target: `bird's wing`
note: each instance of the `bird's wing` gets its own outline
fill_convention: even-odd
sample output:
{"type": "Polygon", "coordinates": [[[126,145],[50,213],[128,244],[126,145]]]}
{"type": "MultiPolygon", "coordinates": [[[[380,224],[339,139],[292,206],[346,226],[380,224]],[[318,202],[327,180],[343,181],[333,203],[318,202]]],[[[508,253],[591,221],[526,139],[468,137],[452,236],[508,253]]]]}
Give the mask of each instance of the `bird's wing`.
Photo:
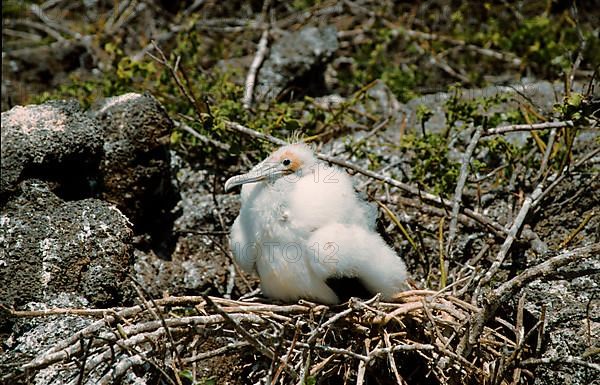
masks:
{"type": "Polygon", "coordinates": [[[309,263],[315,274],[326,280],[331,277],[343,278],[341,277],[358,278],[366,288],[374,293],[379,292],[383,294],[384,298],[390,298],[399,291],[403,290],[407,276],[406,267],[402,260],[383,240],[380,235],[361,226],[340,224],[335,223],[324,227],[314,232],[307,243],[310,250],[308,257],[309,263]]]}
{"type": "Polygon", "coordinates": [[[247,227],[242,226],[244,219],[241,214],[236,218],[231,228],[230,241],[230,248],[234,254],[235,260],[243,270],[250,273],[254,271],[256,262],[258,257],[257,246],[256,242],[248,240],[247,227]]]}
{"type": "Polygon", "coordinates": [[[289,201],[289,218],[293,219],[292,227],[312,231],[331,223],[355,224],[369,228],[374,228],[374,211],[367,203],[359,199],[353,187],[351,178],[346,172],[337,168],[330,167],[326,169],[318,168],[319,171],[304,176],[297,181],[293,181],[294,185],[290,192],[289,201]]]}

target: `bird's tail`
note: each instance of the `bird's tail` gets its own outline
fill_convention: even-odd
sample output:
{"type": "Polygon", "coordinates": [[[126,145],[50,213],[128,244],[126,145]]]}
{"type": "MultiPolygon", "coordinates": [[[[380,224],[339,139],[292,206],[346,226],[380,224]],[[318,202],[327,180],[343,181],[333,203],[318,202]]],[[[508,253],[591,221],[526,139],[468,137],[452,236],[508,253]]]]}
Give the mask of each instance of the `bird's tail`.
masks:
{"type": "Polygon", "coordinates": [[[314,232],[308,243],[310,249],[309,256],[310,266],[319,277],[324,280],[331,277],[342,278],[342,277],[357,278],[363,283],[366,288],[374,293],[382,293],[384,298],[388,299],[398,292],[403,290],[407,276],[406,267],[403,261],[384,241],[377,233],[356,225],[330,224],[314,232]]]}

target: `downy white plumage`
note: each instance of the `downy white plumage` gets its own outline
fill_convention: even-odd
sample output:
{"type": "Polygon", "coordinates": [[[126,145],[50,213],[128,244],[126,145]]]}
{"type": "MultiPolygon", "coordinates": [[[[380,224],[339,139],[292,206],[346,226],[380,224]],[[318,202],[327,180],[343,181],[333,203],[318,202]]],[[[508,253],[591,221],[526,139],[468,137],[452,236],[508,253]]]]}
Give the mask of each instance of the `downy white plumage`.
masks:
{"type": "Polygon", "coordinates": [[[226,191],[238,185],[243,185],[241,191],[241,210],[232,227],[230,246],[239,265],[246,271],[256,271],[260,277],[262,293],[268,297],[288,301],[295,301],[302,298],[329,304],[339,303],[343,293],[336,293],[330,283],[332,279],[354,279],[370,293],[382,293],[383,297],[388,299],[401,290],[407,275],[405,264],[375,231],[376,210],[359,198],[354,190],[350,176],[344,171],[336,167],[330,167],[318,161],[313,151],[306,144],[296,143],[280,148],[246,174],[231,177],[225,184],[226,191]]]}

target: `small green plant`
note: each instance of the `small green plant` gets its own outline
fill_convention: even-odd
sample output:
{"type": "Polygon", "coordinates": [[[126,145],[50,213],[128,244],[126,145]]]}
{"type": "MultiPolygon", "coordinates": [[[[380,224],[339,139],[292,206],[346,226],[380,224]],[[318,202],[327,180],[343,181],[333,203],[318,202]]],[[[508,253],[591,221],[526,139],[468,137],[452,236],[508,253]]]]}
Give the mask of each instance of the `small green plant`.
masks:
{"type": "Polygon", "coordinates": [[[513,173],[515,165],[518,164],[518,159],[523,155],[524,149],[520,149],[510,143],[502,136],[495,136],[479,143],[481,148],[478,152],[484,152],[483,160],[473,159],[471,163],[475,171],[479,173],[487,173],[501,166],[505,166],[497,174],[497,182],[504,182],[509,180],[513,173]]]}
{"type": "Polygon", "coordinates": [[[406,102],[418,96],[418,93],[414,91],[417,84],[418,73],[414,65],[403,69],[396,67],[391,67],[385,68],[381,76],[382,79],[398,99],[400,102],[406,102]]]}
{"type": "Polygon", "coordinates": [[[426,122],[433,116],[433,113],[427,106],[423,105],[418,105],[417,108],[416,113],[417,119],[421,126],[421,129],[424,136],[426,132],[425,127],[426,122]]]}
{"type": "Polygon", "coordinates": [[[414,152],[414,156],[412,156],[411,165],[413,172],[411,179],[428,188],[436,194],[449,194],[453,191],[460,169],[460,163],[449,160],[446,140],[441,134],[427,134],[421,138],[413,134],[404,136],[401,145],[404,150],[414,152]]]}
{"type": "Polygon", "coordinates": [[[500,109],[496,109],[495,107],[506,105],[510,100],[510,96],[504,93],[497,93],[493,95],[473,98],[469,98],[463,97],[461,88],[456,87],[451,88],[452,96],[445,104],[445,112],[447,123],[447,134],[449,134],[450,130],[459,126],[459,121],[465,125],[471,124],[476,127],[492,128],[501,124],[501,123],[514,124],[524,123],[524,117],[519,109],[510,110],[500,109]]]}
{"type": "Polygon", "coordinates": [[[557,74],[568,69],[571,64],[570,53],[576,50],[579,45],[576,29],[572,26],[566,25],[562,20],[558,23],[545,15],[539,15],[525,20],[520,25],[518,29],[511,34],[507,34],[505,38],[500,40],[500,46],[504,49],[517,53],[517,55],[527,61],[527,63],[538,68],[540,71],[557,74]]]}
{"type": "Polygon", "coordinates": [[[573,92],[567,97],[565,97],[562,103],[558,103],[554,105],[554,111],[558,116],[559,119],[563,120],[567,120],[578,121],[585,117],[586,115],[583,110],[584,106],[588,103],[587,99],[582,93],[573,92]]]}
{"type": "Polygon", "coordinates": [[[341,71],[338,78],[342,84],[350,88],[349,93],[375,80],[380,79],[387,85],[399,101],[406,102],[420,94],[415,91],[416,86],[423,81],[426,75],[421,72],[416,64],[410,64],[400,65],[394,54],[398,49],[400,43],[389,28],[379,28],[373,33],[369,42],[356,47],[352,53],[354,67],[349,71],[341,71]]]}
{"type": "Polygon", "coordinates": [[[319,1],[313,0],[293,0],[291,3],[292,8],[296,10],[297,11],[302,11],[310,8],[319,3],[319,1]]]}
{"type": "Polygon", "coordinates": [[[541,78],[559,78],[570,69],[575,55],[582,47],[581,36],[587,43],[583,52],[583,63],[594,65],[600,61],[600,54],[598,48],[599,38],[592,28],[581,28],[569,10],[554,14],[550,13],[545,2],[532,3],[522,10],[515,10],[514,4],[507,2],[483,2],[477,5],[469,2],[464,4],[452,14],[454,36],[474,45],[490,48],[499,52],[507,53],[521,60],[521,70],[528,69],[541,78]],[[475,22],[469,15],[480,12],[482,18],[475,22]],[[515,13],[520,17],[515,20],[515,13]],[[581,37],[578,31],[580,27],[581,37]]]}
{"type": "Polygon", "coordinates": [[[562,170],[568,162],[571,157],[572,147],[580,124],[585,124],[585,120],[589,118],[592,113],[588,107],[591,104],[590,97],[584,95],[576,92],[572,92],[565,97],[562,103],[558,103],[554,105],[554,112],[559,120],[568,121],[572,121],[574,125],[565,127],[562,131],[563,145],[557,144],[556,148],[557,158],[561,160],[558,164],[558,170],[562,170]]]}

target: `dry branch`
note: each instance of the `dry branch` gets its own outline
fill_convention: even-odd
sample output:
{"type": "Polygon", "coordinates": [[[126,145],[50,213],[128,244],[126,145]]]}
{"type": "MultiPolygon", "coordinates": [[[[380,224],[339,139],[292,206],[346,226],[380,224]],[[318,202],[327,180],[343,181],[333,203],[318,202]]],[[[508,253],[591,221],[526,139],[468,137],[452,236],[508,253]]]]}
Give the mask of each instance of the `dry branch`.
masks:
{"type": "Polygon", "coordinates": [[[532,358],[524,360],[521,363],[522,366],[554,365],[579,365],[591,369],[595,370],[600,377],[600,364],[595,363],[584,360],[580,358],[571,356],[563,356],[565,357],[545,358],[532,358]]]}
{"type": "Polygon", "coordinates": [[[548,129],[562,128],[567,127],[573,127],[573,121],[568,121],[548,122],[532,124],[520,124],[516,125],[500,126],[495,128],[489,129],[484,131],[482,136],[487,136],[504,134],[512,132],[529,131],[548,129]]]}
{"type": "Polygon", "coordinates": [[[242,101],[243,107],[246,109],[250,109],[253,101],[253,97],[256,80],[258,71],[264,60],[268,49],[268,40],[269,34],[268,29],[265,29],[262,34],[259,42],[257,47],[257,51],[252,62],[250,67],[246,78],[245,85],[244,95],[242,101]]]}
{"type": "Polygon", "coordinates": [[[490,282],[493,277],[497,272],[504,261],[513,243],[521,229],[533,202],[537,200],[541,195],[543,191],[543,186],[541,182],[530,196],[526,197],[521,208],[510,229],[509,230],[508,235],[503,243],[497,256],[493,263],[479,283],[479,288],[490,282]]]}
{"type": "Polygon", "coordinates": [[[396,26],[389,22],[384,21],[387,26],[391,28],[393,36],[404,35],[414,39],[445,42],[456,46],[471,50],[485,56],[491,57],[495,59],[506,61],[516,67],[521,66],[522,60],[511,53],[505,53],[467,43],[465,41],[437,34],[418,31],[402,27],[396,26]]]}
{"type": "Polygon", "coordinates": [[[452,257],[451,253],[452,251],[452,245],[456,234],[459,212],[462,199],[462,195],[465,184],[467,180],[470,160],[483,131],[483,126],[475,129],[470,142],[462,157],[460,173],[457,183],[454,196],[452,203],[452,207],[451,220],[449,228],[449,233],[446,248],[446,254],[448,257],[452,257]]]}

